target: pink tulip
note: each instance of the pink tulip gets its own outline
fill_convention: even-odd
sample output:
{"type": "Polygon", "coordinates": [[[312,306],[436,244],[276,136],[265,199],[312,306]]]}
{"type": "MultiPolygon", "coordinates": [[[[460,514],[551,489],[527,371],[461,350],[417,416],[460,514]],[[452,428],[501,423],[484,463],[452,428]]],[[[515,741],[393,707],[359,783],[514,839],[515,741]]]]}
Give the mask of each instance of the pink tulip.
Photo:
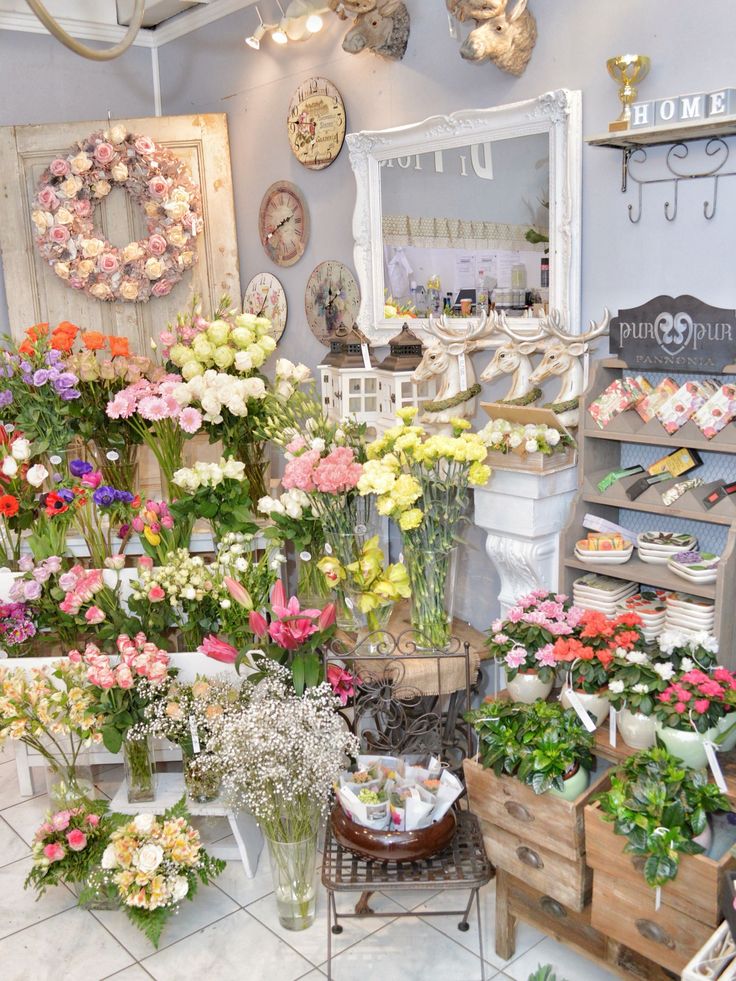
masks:
{"type": "Polygon", "coordinates": [[[95,490],[101,485],[103,477],[101,471],[92,471],[82,477],[80,482],[82,486],[95,490]]]}
{"type": "Polygon", "coordinates": [[[267,621],[263,615],[255,610],[251,610],[249,617],[249,625],[254,634],[258,637],[263,637],[267,633],[268,627],[267,621]]]}
{"type": "Polygon", "coordinates": [[[233,646],[215,635],[210,635],[203,640],[202,644],[198,647],[198,651],[215,660],[227,664],[234,664],[238,655],[238,650],[233,646]]]}
{"type": "Polygon", "coordinates": [[[52,843],[45,846],[43,850],[44,856],[51,862],[60,861],[65,857],[66,853],[64,848],[59,843],[52,843]]]}
{"type": "Polygon", "coordinates": [[[138,558],[137,563],[139,568],[144,569],[153,569],[153,559],[149,556],[143,555],[138,558]]]}
{"type": "Polygon", "coordinates": [[[71,850],[77,852],[84,850],[87,844],[87,837],[80,829],[75,829],[67,833],[66,839],[71,850]]]}
{"type": "Polygon", "coordinates": [[[85,619],[87,623],[93,625],[98,624],[104,621],[106,617],[105,613],[98,606],[91,606],[85,613],[85,619]]]}
{"type": "Polygon", "coordinates": [[[231,597],[241,606],[248,610],[252,610],[253,604],[251,597],[247,590],[239,583],[230,577],[225,576],[224,581],[227,589],[231,597]]]}

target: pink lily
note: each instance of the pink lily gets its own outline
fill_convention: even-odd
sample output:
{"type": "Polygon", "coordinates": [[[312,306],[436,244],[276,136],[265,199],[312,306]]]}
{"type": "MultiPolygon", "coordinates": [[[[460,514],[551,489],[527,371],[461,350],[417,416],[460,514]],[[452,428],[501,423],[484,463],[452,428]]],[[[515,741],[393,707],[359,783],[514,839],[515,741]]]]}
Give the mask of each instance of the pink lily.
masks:
{"type": "Polygon", "coordinates": [[[233,646],[215,635],[210,635],[203,639],[202,644],[198,647],[198,651],[215,660],[227,664],[234,664],[238,655],[238,650],[233,646]]]}
{"type": "Polygon", "coordinates": [[[251,597],[247,590],[239,583],[230,577],[225,576],[224,581],[229,594],[238,604],[248,610],[252,610],[253,604],[251,597]]]}
{"type": "Polygon", "coordinates": [[[336,620],[336,607],[334,603],[329,603],[321,612],[318,621],[318,628],[320,631],[324,631],[334,624],[336,620]]]}
{"type": "Polygon", "coordinates": [[[295,616],[308,617],[313,619],[319,617],[321,611],[317,609],[307,609],[301,610],[298,597],[292,597],[287,601],[283,583],[279,580],[274,586],[271,595],[271,605],[274,613],[279,619],[283,619],[295,616]]]}
{"type": "Polygon", "coordinates": [[[268,625],[264,616],[257,611],[251,610],[249,617],[249,625],[254,634],[258,637],[263,637],[267,633],[268,625]]]}

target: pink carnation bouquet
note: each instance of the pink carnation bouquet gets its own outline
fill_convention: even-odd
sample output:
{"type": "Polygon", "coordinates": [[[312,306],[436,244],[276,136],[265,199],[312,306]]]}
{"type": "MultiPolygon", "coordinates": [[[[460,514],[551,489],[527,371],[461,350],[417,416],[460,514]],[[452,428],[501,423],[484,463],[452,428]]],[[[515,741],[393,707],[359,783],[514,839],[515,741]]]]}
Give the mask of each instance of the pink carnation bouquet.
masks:
{"type": "Polygon", "coordinates": [[[112,825],[107,815],[107,802],[85,800],[80,805],[48,814],[34,836],[32,844],[32,867],[25,881],[25,888],[33,887],[40,897],[48,887],[66,883],[84,883],[89,881],[90,874],[99,863],[112,825]]]}
{"type": "Polygon", "coordinates": [[[173,394],[182,381],[181,375],[169,374],[156,381],[141,379],[118,392],[108,403],[106,411],[109,418],[117,420],[124,419],[136,434],[151,450],[160,466],[168,490],[175,472],[181,466],[183,447],[187,438],[201,429],[202,416],[198,409],[191,406],[182,407],[173,394]]]}

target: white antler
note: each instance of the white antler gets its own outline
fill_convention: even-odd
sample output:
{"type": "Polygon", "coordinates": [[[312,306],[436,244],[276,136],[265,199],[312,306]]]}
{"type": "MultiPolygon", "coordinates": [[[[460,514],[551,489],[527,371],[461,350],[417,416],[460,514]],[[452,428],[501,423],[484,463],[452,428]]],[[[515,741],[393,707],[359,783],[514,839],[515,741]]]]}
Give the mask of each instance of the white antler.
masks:
{"type": "Polygon", "coordinates": [[[540,326],[537,332],[533,334],[528,332],[516,332],[509,323],[504,311],[501,311],[498,317],[498,330],[503,333],[515,342],[522,342],[537,343],[547,337],[549,333],[543,328],[544,321],[540,322],[540,326]]]}
{"type": "Polygon", "coordinates": [[[487,336],[491,335],[498,327],[498,319],[494,312],[490,318],[484,310],[476,322],[471,321],[469,326],[466,320],[457,321],[444,315],[436,318],[430,315],[427,327],[427,332],[433,335],[446,345],[461,343],[476,343],[487,336]]]}
{"type": "Polygon", "coordinates": [[[585,333],[574,335],[563,329],[561,323],[561,316],[558,310],[550,311],[550,315],[541,322],[547,333],[555,337],[566,345],[576,343],[587,344],[598,337],[608,332],[611,316],[608,309],[604,307],[604,314],[601,322],[590,321],[590,329],[585,333]]]}

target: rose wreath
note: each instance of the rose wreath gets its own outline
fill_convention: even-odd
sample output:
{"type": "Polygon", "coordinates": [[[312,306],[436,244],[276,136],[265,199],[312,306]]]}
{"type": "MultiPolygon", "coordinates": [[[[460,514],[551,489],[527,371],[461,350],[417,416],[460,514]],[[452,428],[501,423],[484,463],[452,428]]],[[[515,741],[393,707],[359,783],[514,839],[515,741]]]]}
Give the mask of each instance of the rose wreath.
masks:
{"type": "Polygon", "coordinates": [[[36,229],[38,250],[59,278],[72,287],[102,301],[146,301],[151,296],[166,296],[196,260],[195,240],[202,227],[200,193],[183,161],[145,135],[129,134],[124,126],[118,124],[76,143],[67,154],[54,159],[42,173],[33,203],[32,220],[36,229]],[[114,187],[123,187],[144,208],[149,235],[120,249],[114,246],[94,229],[94,206],[102,201],[114,187]]]}

